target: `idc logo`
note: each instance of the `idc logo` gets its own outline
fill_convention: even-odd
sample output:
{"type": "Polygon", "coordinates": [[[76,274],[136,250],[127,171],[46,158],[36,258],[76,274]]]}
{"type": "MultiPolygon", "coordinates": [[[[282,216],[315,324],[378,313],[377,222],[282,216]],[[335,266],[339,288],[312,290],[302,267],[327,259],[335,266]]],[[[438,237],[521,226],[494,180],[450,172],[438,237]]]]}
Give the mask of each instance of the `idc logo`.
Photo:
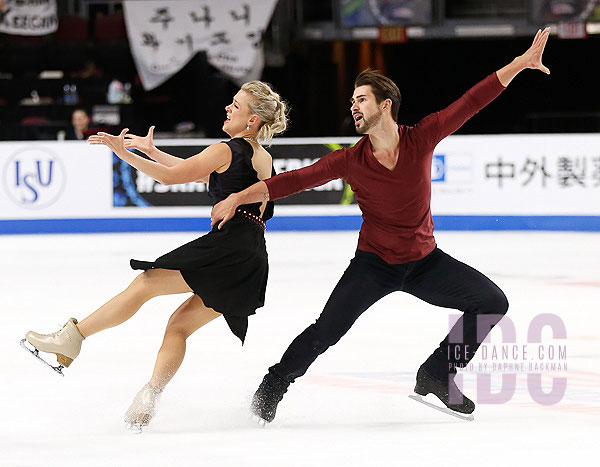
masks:
{"type": "Polygon", "coordinates": [[[446,172],[445,155],[433,155],[432,163],[431,178],[432,182],[445,182],[446,178],[446,172]]]}
{"type": "Polygon", "coordinates": [[[5,189],[10,199],[20,206],[31,209],[37,209],[46,207],[52,204],[60,197],[65,185],[65,170],[63,164],[57,155],[45,148],[39,147],[31,147],[16,152],[8,161],[4,168],[3,180],[5,189]]]}

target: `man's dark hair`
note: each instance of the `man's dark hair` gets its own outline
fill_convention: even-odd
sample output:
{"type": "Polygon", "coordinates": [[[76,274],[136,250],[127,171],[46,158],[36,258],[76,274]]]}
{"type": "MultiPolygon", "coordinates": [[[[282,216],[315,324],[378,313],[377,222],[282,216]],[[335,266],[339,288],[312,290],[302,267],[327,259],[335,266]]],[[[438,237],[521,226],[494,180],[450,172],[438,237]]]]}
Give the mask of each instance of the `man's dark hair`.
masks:
{"type": "Polygon", "coordinates": [[[397,123],[398,117],[398,113],[401,102],[401,95],[399,90],[395,83],[377,70],[367,68],[359,74],[355,80],[354,88],[365,85],[370,86],[378,104],[384,100],[389,99],[392,101],[391,116],[397,123]]]}

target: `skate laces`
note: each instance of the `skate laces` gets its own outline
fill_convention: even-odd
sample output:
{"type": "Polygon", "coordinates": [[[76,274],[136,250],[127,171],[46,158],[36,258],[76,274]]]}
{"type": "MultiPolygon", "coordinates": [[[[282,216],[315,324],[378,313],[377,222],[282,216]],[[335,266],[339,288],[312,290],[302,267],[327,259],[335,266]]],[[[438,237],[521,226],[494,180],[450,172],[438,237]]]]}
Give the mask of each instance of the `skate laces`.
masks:
{"type": "MultiPolygon", "coordinates": [[[[63,329],[67,326],[68,322],[67,321],[58,331],[51,333],[44,334],[38,333],[36,333],[43,337],[56,337],[59,333],[63,331],[63,329]]],[[[59,326],[61,326],[60,323],[59,326]]]]}
{"type": "MultiPolygon", "coordinates": [[[[41,336],[46,337],[57,337],[57,335],[63,331],[71,321],[71,319],[69,319],[64,325],[58,324],[58,326],[61,326],[59,330],[52,333],[43,334],[39,333],[36,333],[41,336]]],[[[77,320],[73,319],[73,324],[77,324],[77,320]]]]}

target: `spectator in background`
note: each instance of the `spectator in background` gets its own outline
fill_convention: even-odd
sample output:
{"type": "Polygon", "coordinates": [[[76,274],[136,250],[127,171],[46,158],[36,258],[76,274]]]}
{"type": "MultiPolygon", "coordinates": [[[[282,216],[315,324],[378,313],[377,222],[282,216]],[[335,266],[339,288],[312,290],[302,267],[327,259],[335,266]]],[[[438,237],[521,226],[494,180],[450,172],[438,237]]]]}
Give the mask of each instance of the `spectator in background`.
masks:
{"type": "Polygon", "coordinates": [[[89,128],[90,118],[88,113],[85,109],[81,108],[76,108],[72,114],[72,121],[71,119],[72,127],[66,132],[66,140],[85,140],[89,135],[89,128]]]}

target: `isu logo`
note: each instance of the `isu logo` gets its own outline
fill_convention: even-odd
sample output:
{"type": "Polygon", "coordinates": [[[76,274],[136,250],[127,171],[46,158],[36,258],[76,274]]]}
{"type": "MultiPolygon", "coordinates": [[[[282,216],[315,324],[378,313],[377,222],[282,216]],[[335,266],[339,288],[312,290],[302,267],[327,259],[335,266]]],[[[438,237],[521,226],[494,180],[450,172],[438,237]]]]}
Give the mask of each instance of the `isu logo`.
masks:
{"type": "Polygon", "coordinates": [[[57,155],[45,148],[39,147],[31,147],[20,150],[12,155],[4,167],[3,176],[4,187],[12,201],[23,207],[31,209],[39,209],[49,206],[59,198],[65,186],[65,172],[64,167],[57,155]]]}
{"type": "Polygon", "coordinates": [[[446,166],[445,155],[434,155],[432,161],[432,165],[431,176],[432,182],[444,182],[446,179],[446,166]]]}

